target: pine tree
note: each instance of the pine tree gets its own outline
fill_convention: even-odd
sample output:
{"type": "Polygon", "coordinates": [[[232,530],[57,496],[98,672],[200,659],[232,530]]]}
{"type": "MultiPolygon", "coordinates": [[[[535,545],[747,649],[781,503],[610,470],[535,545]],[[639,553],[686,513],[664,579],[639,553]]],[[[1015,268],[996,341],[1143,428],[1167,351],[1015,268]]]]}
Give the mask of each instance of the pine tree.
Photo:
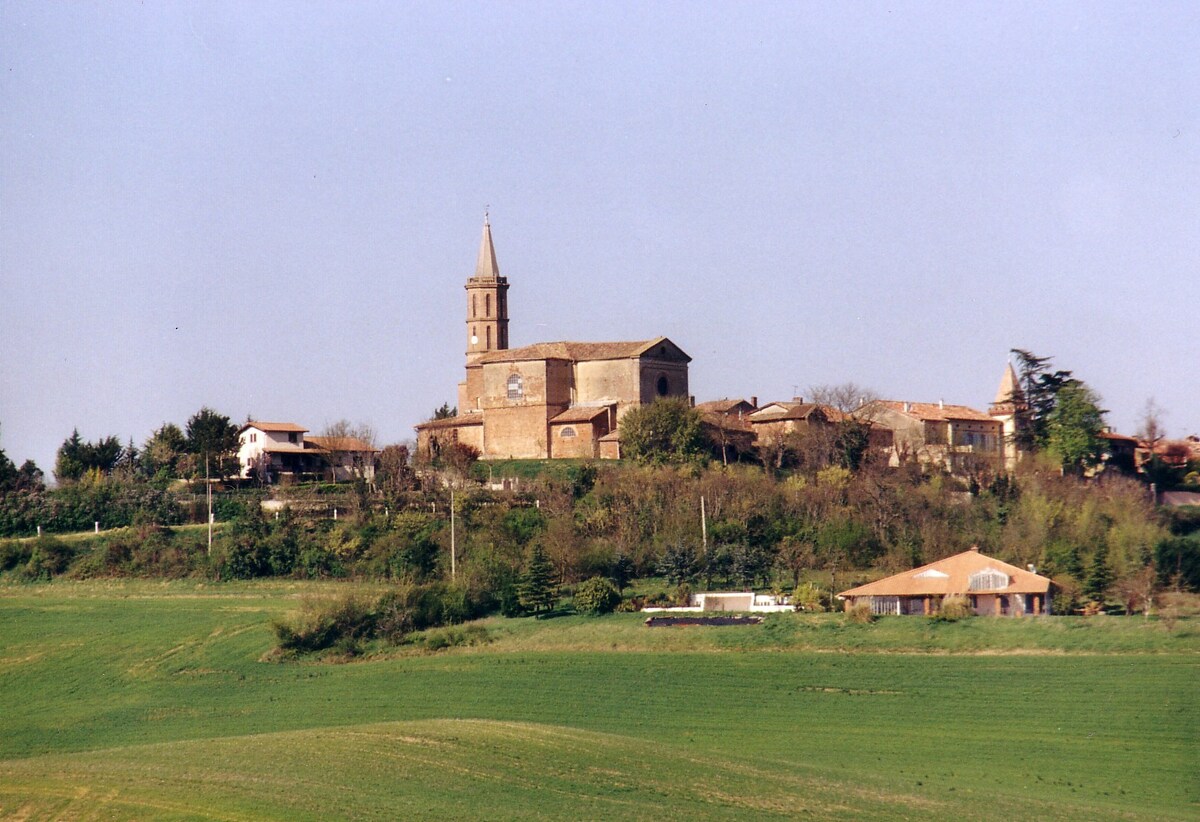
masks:
{"type": "Polygon", "coordinates": [[[1113,582],[1113,573],[1107,559],[1108,551],[1106,543],[1101,542],[1095,552],[1084,588],[1085,593],[1092,601],[1103,602],[1113,582]]]}
{"type": "Polygon", "coordinates": [[[553,567],[540,544],[535,544],[532,549],[526,570],[521,579],[519,589],[519,598],[522,605],[536,613],[551,610],[557,601],[557,591],[553,576],[553,567]]]}

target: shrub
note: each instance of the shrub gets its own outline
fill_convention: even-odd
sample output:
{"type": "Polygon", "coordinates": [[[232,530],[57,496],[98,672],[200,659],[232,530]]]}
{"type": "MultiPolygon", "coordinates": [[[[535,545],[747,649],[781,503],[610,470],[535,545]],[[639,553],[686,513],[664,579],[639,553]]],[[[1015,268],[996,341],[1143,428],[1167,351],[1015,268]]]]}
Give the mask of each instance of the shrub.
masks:
{"type": "Polygon", "coordinates": [[[47,580],[66,571],[74,555],[73,549],[66,543],[52,537],[43,536],[33,542],[28,561],[24,567],[23,576],[29,580],[47,580]]]}
{"type": "Polygon", "coordinates": [[[416,643],[428,651],[437,651],[448,647],[471,646],[485,644],[490,640],[487,630],[478,624],[468,626],[456,626],[429,632],[416,643]]]}
{"type": "Polygon", "coordinates": [[[595,615],[611,613],[621,601],[621,596],[611,581],[603,577],[593,577],[580,584],[575,592],[574,601],[576,610],[580,612],[595,615]]]}
{"type": "Polygon", "coordinates": [[[872,613],[871,608],[867,603],[858,603],[847,609],[845,613],[846,621],[852,624],[868,624],[875,621],[876,615],[872,613]]]}
{"type": "Polygon", "coordinates": [[[337,646],[342,651],[353,654],[357,652],[360,642],[373,636],[376,623],[376,611],[374,604],[354,594],[350,594],[333,601],[321,601],[305,600],[299,620],[293,624],[281,621],[273,622],[272,627],[278,640],[280,649],[291,654],[309,653],[337,646]]]}
{"type": "Polygon", "coordinates": [[[934,618],[940,621],[951,622],[969,617],[973,615],[973,611],[968,600],[963,597],[949,597],[944,599],[934,618]]]}
{"type": "Polygon", "coordinates": [[[792,596],[792,602],[795,610],[816,613],[822,613],[825,609],[822,603],[822,590],[811,581],[796,588],[792,596]]]}
{"type": "Polygon", "coordinates": [[[32,550],[29,544],[13,540],[0,543],[0,571],[7,571],[29,562],[32,550]]]}

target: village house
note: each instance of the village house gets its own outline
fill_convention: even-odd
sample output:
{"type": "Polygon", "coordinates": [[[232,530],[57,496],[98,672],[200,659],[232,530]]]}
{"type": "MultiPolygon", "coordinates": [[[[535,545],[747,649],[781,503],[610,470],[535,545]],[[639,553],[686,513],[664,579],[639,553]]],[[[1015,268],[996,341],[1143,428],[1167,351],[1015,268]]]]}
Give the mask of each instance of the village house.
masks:
{"type": "Polygon", "coordinates": [[[838,425],[852,420],[868,425],[868,448],[871,453],[889,455],[894,438],[890,429],[869,419],[849,415],[829,405],[805,402],[798,397],[790,401],[779,401],[768,403],[751,414],[749,418],[760,453],[778,465],[788,447],[810,445],[820,449],[829,449],[838,433],[838,425]]]}
{"type": "Polygon", "coordinates": [[[666,337],[626,342],[547,342],[509,349],[508,282],[499,272],[489,221],[485,220],[475,274],[467,280],[466,324],[467,328],[466,376],[458,388],[457,416],[416,425],[419,453],[434,454],[454,441],[474,448],[483,459],[530,458],[607,458],[620,456],[618,424],[626,412],[664,397],[688,399],[688,364],[691,358],[666,337]]]}
{"type": "Polygon", "coordinates": [[[920,567],[841,592],[838,596],[844,600],[847,609],[863,603],[869,605],[873,614],[911,615],[936,613],[945,599],[959,596],[966,600],[975,614],[1001,616],[1039,615],[1049,613],[1052,605],[1052,581],[1030,569],[1024,570],[981,553],[976,546],[966,551],[920,567]]]}
{"type": "Polygon", "coordinates": [[[748,401],[741,399],[724,399],[695,404],[695,409],[700,413],[702,429],[705,435],[719,453],[723,463],[740,460],[742,456],[753,455],[756,444],[755,435],[749,419],[756,409],[757,397],[753,397],[748,401]]]}
{"type": "Polygon", "coordinates": [[[993,416],[966,406],[949,404],[940,401],[936,403],[882,400],[869,403],[856,413],[893,431],[893,444],[890,463],[894,466],[910,461],[941,466],[953,473],[960,473],[980,462],[997,463],[1004,458],[1004,423],[993,416]]]}
{"type": "Polygon", "coordinates": [[[308,429],[291,422],[249,421],[238,430],[240,476],[246,478],[255,475],[267,482],[298,478],[302,476],[320,476],[335,481],[344,481],[358,477],[371,481],[374,477],[374,464],[378,449],[360,439],[352,437],[306,437],[308,429]]]}

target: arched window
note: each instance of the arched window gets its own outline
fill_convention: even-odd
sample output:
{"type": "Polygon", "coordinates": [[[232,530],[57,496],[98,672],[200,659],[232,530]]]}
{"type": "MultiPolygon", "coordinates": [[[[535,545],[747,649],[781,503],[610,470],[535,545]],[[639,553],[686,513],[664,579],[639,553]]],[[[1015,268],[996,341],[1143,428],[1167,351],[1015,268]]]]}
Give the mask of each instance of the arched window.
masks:
{"type": "Polygon", "coordinates": [[[492,330],[491,326],[486,326],[486,348],[491,351],[492,348],[492,330]]]}
{"type": "Polygon", "coordinates": [[[492,313],[491,306],[491,294],[485,294],[485,317],[491,317],[492,313]]]}
{"type": "Polygon", "coordinates": [[[667,376],[664,374],[659,376],[656,385],[657,395],[664,397],[668,395],[670,388],[669,382],[667,376]]]}
{"type": "Polygon", "coordinates": [[[515,373],[510,375],[506,383],[507,393],[508,400],[519,400],[523,398],[523,381],[521,375],[515,373]]]}
{"type": "Polygon", "coordinates": [[[471,314],[472,318],[477,317],[477,295],[472,293],[471,298],[471,314]]]}
{"type": "Polygon", "coordinates": [[[970,575],[968,579],[968,590],[975,591],[1000,590],[1006,589],[1009,584],[1009,578],[1007,574],[994,568],[986,568],[970,575]]]}
{"type": "Polygon", "coordinates": [[[577,436],[576,431],[572,426],[568,426],[561,429],[560,434],[560,438],[573,438],[577,436]]]}

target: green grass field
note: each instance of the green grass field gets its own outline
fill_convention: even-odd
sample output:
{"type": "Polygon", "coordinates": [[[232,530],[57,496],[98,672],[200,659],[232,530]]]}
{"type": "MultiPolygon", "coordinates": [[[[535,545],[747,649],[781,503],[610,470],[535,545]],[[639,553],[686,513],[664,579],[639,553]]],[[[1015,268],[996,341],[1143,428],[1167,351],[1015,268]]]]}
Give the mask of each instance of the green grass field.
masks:
{"type": "Polygon", "coordinates": [[[432,654],[398,650],[349,664],[263,662],[273,643],[268,621],[298,607],[299,596],[332,593],[345,586],[313,583],[230,584],[93,582],[0,588],[0,818],[311,819],[345,818],[978,819],[1195,819],[1200,812],[1200,636],[1193,618],[1167,625],[1137,619],[973,620],[945,625],[901,617],[853,627],[834,615],[782,617],[753,628],[646,629],[638,615],[485,621],[491,643],[432,654]]]}

